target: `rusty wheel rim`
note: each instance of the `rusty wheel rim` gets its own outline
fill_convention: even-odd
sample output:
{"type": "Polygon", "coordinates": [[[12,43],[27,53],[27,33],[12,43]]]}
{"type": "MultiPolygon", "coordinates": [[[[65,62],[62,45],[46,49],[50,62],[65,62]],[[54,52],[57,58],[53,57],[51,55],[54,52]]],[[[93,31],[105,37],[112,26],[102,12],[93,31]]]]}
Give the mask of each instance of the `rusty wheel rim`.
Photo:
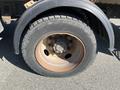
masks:
{"type": "Polygon", "coordinates": [[[49,71],[58,72],[56,73],[61,72],[68,72],[74,69],[82,62],[86,51],[85,52],[85,47],[83,43],[80,39],[75,36],[71,34],[65,33],[56,33],[58,34],[53,34],[46,37],[42,38],[42,40],[40,40],[36,46],[35,51],[35,57],[37,61],[39,64],[40,65],[44,68],[49,71]]]}

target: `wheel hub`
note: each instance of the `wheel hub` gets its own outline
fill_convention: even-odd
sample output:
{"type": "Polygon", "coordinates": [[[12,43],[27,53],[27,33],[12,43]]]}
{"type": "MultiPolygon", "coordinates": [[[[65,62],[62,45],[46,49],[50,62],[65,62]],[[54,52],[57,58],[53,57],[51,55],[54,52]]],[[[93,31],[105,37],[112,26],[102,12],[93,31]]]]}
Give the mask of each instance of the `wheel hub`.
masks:
{"type": "Polygon", "coordinates": [[[46,37],[37,44],[39,45],[37,45],[35,53],[37,61],[38,61],[38,63],[46,69],[54,72],[66,72],[71,70],[77,67],[81,62],[84,56],[84,45],[81,40],[74,36],[70,34],[52,34],[54,35],[50,35],[46,37]]]}
{"type": "Polygon", "coordinates": [[[67,44],[67,40],[62,39],[58,39],[55,43],[53,47],[54,52],[57,54],[61,54],[66,52],[67,50],[67,46],[68,48],[67,44]]]}

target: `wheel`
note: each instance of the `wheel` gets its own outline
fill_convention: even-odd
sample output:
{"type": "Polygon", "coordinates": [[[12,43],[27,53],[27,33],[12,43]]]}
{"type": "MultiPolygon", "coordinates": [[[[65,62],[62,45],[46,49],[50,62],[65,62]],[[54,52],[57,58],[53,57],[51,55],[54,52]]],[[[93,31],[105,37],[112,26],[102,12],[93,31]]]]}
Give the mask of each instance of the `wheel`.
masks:
{"type": "Polygon", "coordinates": [[[25,35],[22,42],[22,54],[25,61],[31,69],[38,73],[38,74],[46,76],[59,77],[63,77],[70,76],[82,71],[91,64],[91,63],[94,59],[96,55],[96,40],[94,34],[90,28],[90,27],[81,21],[69,16],[61,15],[53,15],[55,16],[51,16],[43,18],[38,20],[33,23],[28,31],[25,35]]]}

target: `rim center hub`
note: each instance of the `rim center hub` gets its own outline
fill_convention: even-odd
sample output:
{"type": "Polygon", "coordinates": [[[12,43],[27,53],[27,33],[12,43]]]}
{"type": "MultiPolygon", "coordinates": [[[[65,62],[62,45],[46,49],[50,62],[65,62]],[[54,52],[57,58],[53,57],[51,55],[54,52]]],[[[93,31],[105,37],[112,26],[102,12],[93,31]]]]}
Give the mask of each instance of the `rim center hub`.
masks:
{"type": "Polygon", "coordinates": [[[54,52],[58,54],[61,54],[66,52],[67,50],[67,40],[62,39],[58,39],[55,43],[53,47],[54,52]]]}

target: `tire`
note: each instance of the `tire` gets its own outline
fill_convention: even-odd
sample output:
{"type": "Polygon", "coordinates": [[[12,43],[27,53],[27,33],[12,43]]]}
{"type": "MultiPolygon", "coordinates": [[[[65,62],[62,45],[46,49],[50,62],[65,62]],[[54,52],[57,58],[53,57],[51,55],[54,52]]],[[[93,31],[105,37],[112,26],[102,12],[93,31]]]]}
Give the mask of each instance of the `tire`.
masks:
{"type": "MultiPolygon", "coordinates": [[[[32,24],[27,32],[24,37],[22,43],[21,49],[23,57],[28,66],[34,71],[39,74],[44,76],[55,77],[64,77],[73,75],[79,73],[77,72],[82,72],[84,70],[90,65],[91,65],[96,55],[96,40],[93,32],[89,26],[88,26],[83,22],[82,21],[72,17],[63,15],[53,15],[55,16],[51,16],[40,19],[36,21],[32,24]],[[79,64],[75,68],[68,71],[62,72],[52,71],[45,68],[35,59],[37,59],[35,55],[36,47],[40,41],[41,41],[44,36],[51,35],[53,33],[67,33],[76,37],[81,40],[81,42],[85,48],[84,53],[84,58],[83,56],[79,64]]],[[[79,52],[82,53],[83,51],[79,52]]]]}

